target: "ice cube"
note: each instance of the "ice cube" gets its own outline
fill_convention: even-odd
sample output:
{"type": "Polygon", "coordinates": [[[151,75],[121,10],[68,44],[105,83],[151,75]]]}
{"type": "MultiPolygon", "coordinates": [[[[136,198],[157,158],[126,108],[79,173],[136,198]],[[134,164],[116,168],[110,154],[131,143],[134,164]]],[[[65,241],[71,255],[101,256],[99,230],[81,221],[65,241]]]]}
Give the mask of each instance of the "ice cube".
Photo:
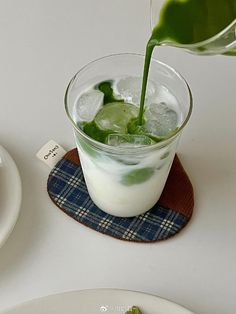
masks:
{"type": "Polygon", "coordinates": [[[144,128],[147,133],[150,134],[158,136],[166,136],[177,128],[178,124],[178,116],[176,112],[168,107],[164,102],[157,104],[153,104],[155,103],[150,104],[145,113],[145,119],[146,121],[144,125],[144,128]]]}
{"type": "Polygon", "coordinates": [[[127,125],[131,118],[137,117],[138,113],[138,108],[135,106],[131,104],[123,103],[119,102],[115,102],[113,103],[107,104],[104,106],[102,108],[98,113],[95,118],[95,122],[100,129],[105,130],[111,130],[118,133],[123,133],[127,132],[127,125]]]}
{"type": "Polygon", "coordinates": [[[145,135],[141,135],[125,134],[109,134],[107,140],[107,144],[112,146],[127,147],[139,147],[144,146],[151,145],[155,143],[152,139],[145,135]]]}
{"type": "Polygon", "coordinates": [[[149,108],[150,104],[155,104],[164,103],[168,104],[168,107],[175,110],[175,108],[178,108],[179,106],[178,100],[177,99],[172,93],[169,89],[164,86],[157,83],[155,89],[156,87],[156,90],[154,94],[150,97],[149,96],[148,101],[145,102],[145,106],[149,108]]]}
{"type": "Polygon", "coordinates": [[[103,104],[104,94],[101,92],[97,90],[92,90],[90,91],[85,93],[81,95],[77,101],[75,108],[75,112],[74,114],[77,121],[77,122],[84,121],[89,122],[93,121],[96,115],[102,106],[103,104]]]}
{"type": "Polygon", "coordinates": [[[164,114],[169,110],[168,105],[167,107],[166,103],[163,102],[159,103],[151,103],[146,109],[148,115],[150,112],[151,117],[152,116],[155,115],[153,116],[164,114]]]}
{"type": "MultiPolygon", "coordinates": [[[[140,104],[141,91],[142,85],[142,78],[140,77],[126,77],[121,79],[115,84],[114,85],[114,92],[119,98],[123,99],[127,102],[138,105],[140,104]]],[[[150,97],[154,95],[155,91],[155,86],[153,82],[149,81],[148,82],[146,92],[146,97],[145,95],[146,100],[150,97]]]]}
{"type": "Polygon", "coordinates": [[[177,116],[176,114],[172,109],[169,113],[161,116],[159,116],[155,119],[147,120],[144,125],[144,128],[147,133],[150,134],[158,136],[166,136],[177,128],[177,116]]]}

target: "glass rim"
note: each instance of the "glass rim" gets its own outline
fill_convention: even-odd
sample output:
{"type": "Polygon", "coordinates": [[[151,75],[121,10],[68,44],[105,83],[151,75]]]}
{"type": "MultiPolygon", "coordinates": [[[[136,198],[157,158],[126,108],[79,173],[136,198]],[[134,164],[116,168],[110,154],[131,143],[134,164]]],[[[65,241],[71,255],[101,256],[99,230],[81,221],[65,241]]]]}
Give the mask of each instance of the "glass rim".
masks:
{"type": "MultiPolygon", "coordinates": [[[[196,43],[190,44],[180,44],[176,42],[176,44],[175,46],[175,42],[169,41],[168,40],[168,39],[164,41],[161,45],[169,45],[171,42],[171,46],[174,46],[188,49],[192,48],[192,49],[196,48],[196,49],[206,45],[210,44],[216,40],[217,40],[223,35],[226,33],[235,25],[236,28],[236,17],[233,21],[222,30],[213,36],[207,39],[196,43]]],[[[154,18],[153,9],[152,10],[154,0],[150,0],[150,14],[151,30],[153,30],[155,23],[153,23],[154,18]]],[[[230,45],[226,49],[231,48],[236,45],[236,39],[235,37],[235,41],[230,45]]],[[[236,33],[236,29],[235,27],[235,31],[236,33]]]]}
{"type": "Polygon", "coordinates": [[[164,67],[175,74],[184,84],[187,89],[188,94],[189,98],[188,103],[189,101],[189,106],[188,113],[185,119],[181,125],[175,133],[156,143],[151,145],[136,147],[120,147],[108,145],[95,140],[89,136],[84,132],[80,129],[73,119],[70,113],[69,107],[68,96],[72,87],[74,82],[81,72],[92,66],[99,61],[113,57],[128,56],[134,56],[142,58],[144,61],[145,55],[137,53],[118,53],[116,54],[111,54],[101,57],[89,62],[80,69],[76,73],[70,80],[65,93],[64,100],[65,110],[67,115],[75,130],[93,146],[96,148],[101,149],[105,151],[117,154],[124,154],[124,152],[127,154],[132,153],[136,150],[142,152],[151,151],[165,146],[174,140],[181,132],[188,122],[192,112],[193,108],[193,99],[190,87],[184,77],[172,67],[164,63],[153,58],[151,58],[151,63],[155,63],[164,67]]]}

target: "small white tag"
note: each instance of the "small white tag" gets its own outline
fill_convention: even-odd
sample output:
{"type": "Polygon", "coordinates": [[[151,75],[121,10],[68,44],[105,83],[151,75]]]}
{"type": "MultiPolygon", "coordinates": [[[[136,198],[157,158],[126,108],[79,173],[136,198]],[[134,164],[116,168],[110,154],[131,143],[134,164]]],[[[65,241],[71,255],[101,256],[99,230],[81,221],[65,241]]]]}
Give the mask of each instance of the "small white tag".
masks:
{"type": "Polygon", "coordinates": [[[38,152],[36,155],[37,157],[38,158],[51,168],[53,168],[62,158],[66,153],[65,149],[60,146],[59,144],[52,140],[51,140],[43,146],[38,152]]]}

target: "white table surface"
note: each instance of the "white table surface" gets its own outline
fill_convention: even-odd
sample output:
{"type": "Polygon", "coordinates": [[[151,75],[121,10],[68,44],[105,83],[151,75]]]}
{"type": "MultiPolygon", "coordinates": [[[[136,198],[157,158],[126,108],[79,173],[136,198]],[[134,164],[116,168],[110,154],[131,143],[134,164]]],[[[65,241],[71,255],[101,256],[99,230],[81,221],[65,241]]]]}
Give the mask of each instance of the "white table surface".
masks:
{"type": "Polygon", "coordinates": [[[145,44],[149,34],[149,0],[70,0],[66,1],[26,0],[1,0],[0,5],[0,142],[15,159],[23,181],[23,199],[20,217],[12,234],[0,251],[0,310],[30,299],[70,290],[105,287],[129,289],[152,293],[182,304],[200,314],[234,314],[236,306],[236,195],[235,191],[236,181],[236,127],[235,84],[236,58],[219,56],[215,57],[197,57],[172,48],[159,48],[159,59],[173,66],[185,76],[191,86],[194,97],[194,111],[190,122],[182,137],[179,152],[183,163],[193,183],[196,203],[194,214],[190,223],[178,236],[162,243],[150,244],[136,244],[119,241],[100,234],[80,225],[56,208],[50,201],[46,192],[46,181],[50,170],[34,156],[40,147],[50,139],[54,139],[68,150],[74,146],[71,126],[64,112],[63,97],[68,81],[76,71],[91,60],[111,53],[126,52],[144,52],[145,44]]]}

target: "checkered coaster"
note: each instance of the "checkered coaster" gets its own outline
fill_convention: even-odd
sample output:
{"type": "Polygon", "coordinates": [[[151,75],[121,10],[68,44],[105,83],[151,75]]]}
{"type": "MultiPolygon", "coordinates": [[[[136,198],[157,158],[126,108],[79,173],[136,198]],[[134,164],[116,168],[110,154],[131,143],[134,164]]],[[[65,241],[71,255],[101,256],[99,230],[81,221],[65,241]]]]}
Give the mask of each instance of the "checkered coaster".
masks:
{"type": "Polygon", "coordinates": [[[166,239],[175,235],[187,224],[191,217],[194,204],[192,186],[177,156],[175,157],[168,179],[161,197],[156,205],[146,213],[135,217],[127,218],[116,217],[106,213],[99,209],[92,201],[88,193],[76,149],[74,149],[65,155],[63,159],[59,161],[50,174],[48,180],[47,187],[50,198],[58,207],[68,215],[80,223],[99,232],[122,240],[138,242],[153,242],[166,239]]]}

